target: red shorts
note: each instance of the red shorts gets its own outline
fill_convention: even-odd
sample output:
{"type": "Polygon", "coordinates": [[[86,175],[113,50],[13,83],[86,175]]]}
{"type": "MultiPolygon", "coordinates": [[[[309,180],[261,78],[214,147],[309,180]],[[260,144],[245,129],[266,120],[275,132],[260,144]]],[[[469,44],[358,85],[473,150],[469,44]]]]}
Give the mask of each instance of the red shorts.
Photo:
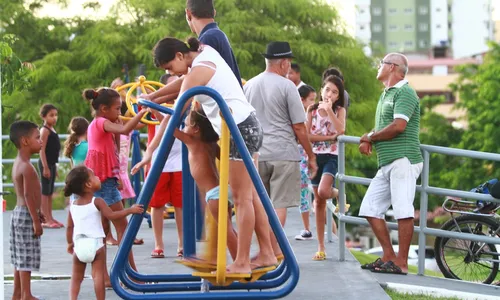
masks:
{"type": "Polygon", "coordinates": [[[182,208],[182,172],[163,172],[160,177],[150,202],[150,207],[155,208],[161,208],[165,206],[165,204],[169,203],[178,208],[182,208]]]}

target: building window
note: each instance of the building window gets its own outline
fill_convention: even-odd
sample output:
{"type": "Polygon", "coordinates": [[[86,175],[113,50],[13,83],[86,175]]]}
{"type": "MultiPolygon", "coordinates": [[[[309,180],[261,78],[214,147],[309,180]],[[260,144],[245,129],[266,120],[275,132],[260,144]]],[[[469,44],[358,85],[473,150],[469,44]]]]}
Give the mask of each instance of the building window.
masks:
{"type": "Polygon", "coordinates": [[[440,29],[441,28],[441,24],[437,24],[436,27],[438,29],[440,29]]]}
{"type": "Polygon", "coordinates": [[[405,8],[404,11],[405,14],[413,14],[413,8],[405,8]]]}
{"type": "Polygon", "coordinates": [[[419,13],[422,15],[424,15],[428,14],[428,7],[426,6],[420,6],[419,9],[419,13]]]}
{"type": "Polygon", "coordinates": [[[413,25],[411,24],[405,24],[404,26],[404,30],[407,31],[413,31],[414,29],[413,30],[413,25]]]}
{"type": "Polygon", "coordinates": [[[414,42],[412,41],[405,41],[405,47],[412,48],[410,47],[414,47],[414,42]]]}
{"type": "Polygon", "coordinates": [[[395,8],[389,8],[388,11],[389,15],[393,15],[397,13],[397,9],[395,8]]]}
{"type": "Polygon", "coordinates": [[[376,32],[380,32],[382,31],[382,27],[381,24],[373,24],[373,31],[376,32]]]}
{"type": "Polygon", "coordinates": [[[360,30],[364,30],[365,28],[365,26],[364,25],[360,25],[359,28],[360,30]]]}
{"type": "Polygon", "coordinates": [[[419,31],[425,32],[428,31],[428,24],[426,23],[420,23],[419,26],[419,31]]]}
{"type": "Polygon", "coordinates": [[[396,42],[391,41],[390,43],[389,41],[389,46],[390,48],[394,48],[398,47],[398,43],[396,42]]]}
{"type": "Polygon", "coordinates": [[[398,30],[398,26],[393,24],[391,24],[391,26],[390,24],[388,28],[389,30],[390,31],[396,31],[398,30]]]}
{"type": "Polygon", "coordinates": [[[373,10],[373,15],[378,16],[380,16],[382,13],[382,9],[379,7],[374,7],[373,10]]]}
{"type": "Polygon", "coordinates": [[[440,6],[439,8],[438,6],[436,9],[437,12],[440,12],[441,10],[440,6]]]}
{"type": "Polygon", "coordinates": [[[364,9],[360,9],[360,14],[364,14],[365,12],[365,10],[364,9]]]}
{"type": "Polygon", "coordinates": [[[422,48],[426,48],[427,46],[427,41],[425,40],[420,40],[419,43],[419,47],[422,48]]]}

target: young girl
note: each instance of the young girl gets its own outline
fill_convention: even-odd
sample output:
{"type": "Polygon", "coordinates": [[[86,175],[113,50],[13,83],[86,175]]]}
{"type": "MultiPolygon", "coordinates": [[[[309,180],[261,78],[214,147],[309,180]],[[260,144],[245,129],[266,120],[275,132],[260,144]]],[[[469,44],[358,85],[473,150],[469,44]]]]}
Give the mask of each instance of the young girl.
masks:
{"type": "Polygon", "coordinates": [[[68,129],[70,134],[64,144],[64,156],[70,158],[72,167],[82,164],[85,160],[87,154],[88,148],[87,135],[87,131],[89,124],[88,120],[83,117],[74,117],[71,121],[68,129]]]}
{"type": "Polygon", "coordinates": [[[58,114],[57,108],[51,104],[44,104],[40,110],[40,115],[44,122],[43,126],[41,129],[42,149],[40,152],[40,158],[38,163],[41,174],[42,198],[42,204],[41,209],[46,218],[46,223],[42,224],[44,228],[60,228],[65,226],[62,223],[54,219],[52,213],[52,200],[54,189],[55,179],[57,175],[57,165],[61,146],[59,137],[54,128],[57,122],[58,114]]]}
{"type": "Polygon", "coordinates": [[[316,155],[318,170],[316,175],[311,181],[314,193],[314,203],[316,215],[316,222],[318,241],[318,252],[314,255],[313,260],[326,260],[324,240],[324,233],[326,213],[326,200],[336,198],[338,194],[338,190],[334,188],[334,177],[337,172],[338,162],[338,143],[335,138],[344,133],[345,129],[344,87],[341,79],[336,76],[328,76],[323,83],[321,91],[321,102],[310,106],[307,112],[307,120],[310,140],[313,144],[313,151],[316,155]]]}
{"type": "Polygon", "coordinates": [[[105,299],[105,275],[106,269],[105,262],[106,258],[103,240],[105,236],[101,221],[101,215],[111,220],[122,219],[131,214],[140,214],[144,211],[142,206],[136,205],[124,210],[118,211],[111,210],[103,199],[94,197],[94,193],[101,189],[101,181],[92,170],[83,165],[78,165],[71,170],[66,179],[66,185],[64,191],[65,196],[77,195],[77,199],[72,203],[68,217],[68,225],[66,235],[68,246],[68,253],[73,255],[73,266],[70,290],[70,299],[77,300],[82,281],[84,277],[87,263],[92,263],[92,276],[96,295],[96,299],[105,299]]]}
{"type": "MultiPolygon", "coordinates": [[[[307,161],[307,156],[302,146],[298,145],[301,156],[300,166],[301,174],[301,193],[300,204],[299,208],[304,226],[304,230],[301,231],[299,235],[295,236],[295,240],[309,240],[313,238],[313,236],[310,230],[309,215],[311,199],[311,191],[310,187],[311,183],[309,176],[307,161]]],[[[298,90],[301,98],[304,109],[304,113],[306,113],[308,107],[314,104],[316,99],[317,94],[313,87],[306,85],[302,85],[298,90]]]]}
{"type": "MultiPolygon", "coordinates": [[[[115,140],[115,135],[121,134],[128,135],[135,127],[144,115],[146,110],[140,111],[137,115],[124,125],[117,123],[121,112],[121,101],[120,96],[116,90],[108,88],[101,88],[97,90],[91,89],[85,90],[83,94],[84,98],[90,101],[95,112],[95,118],[90,124],[88,130],[88,153],[85,162],[86,166],[92,169],[101,182],[101,188],[93,194],[94,196],[102,198],[113,211],[119,211],[123,210],[122,198],[118,189],[119,169],[118,149],[115,140]]],[[[124,217],[112,221],[117,231],[118,242],[122,241],[121,240],[127,225],[127,219],[124,217]]],[[[135,264],[132,251],[129,256],[129,261],[132,268],[136,270],[135,264]]],[[[106,218],[103,218],[103,225],[105,233],[109,232],[109,227],[106,218]]],[[[109,276],[106,269],[106,276],[107,286],[110,286],[109,280],[109,276]]]]}
{"type": "MultiPolygon", "coordinates": [[[[232,116],[242,136],[250,155],[254,157],[255,161],[263,140],[263,131],[259,121],[256,117],[255,110],[248,102],[244,94],[239,81],[228,65],[216,50],[205,44],[202,48],[197,38],[190,38],[187,43],[174,38],[165,38],[157,43],[153,51],[155,65],[176,75],[185,75],[179,95],[196,86],[207,86],[217,91],[222,97],[232,111],[232,116]]],[[[232,190],[236,211],[239,234],[237,256],[233,264],[228,266],[228,273],[250,274],[252,268],[250,264],[250,250],[252,233],[255,228],[260,247],[258,258],[254,263],[254,267],[269,266],[276,264],[277,260],[271,247],[269,222],[266,214],[237,148],[233,140],[231,140],[229,167],[229,183],[232,190]]],[[[219,107],[211,97],[204,95],[196,95],[195,99],[200,103],[216,133],[220,136],[221,130],[221,120],[219,107]]],[[[151,159],[153,152],[158,146],[170,117],[165,116],[157,133],[148,148],[143,158],[142,165],[148,164],[151,159]]],[[[187,110],[193,99],[189,99],[183,108],[183,112],[187,110]]]]}

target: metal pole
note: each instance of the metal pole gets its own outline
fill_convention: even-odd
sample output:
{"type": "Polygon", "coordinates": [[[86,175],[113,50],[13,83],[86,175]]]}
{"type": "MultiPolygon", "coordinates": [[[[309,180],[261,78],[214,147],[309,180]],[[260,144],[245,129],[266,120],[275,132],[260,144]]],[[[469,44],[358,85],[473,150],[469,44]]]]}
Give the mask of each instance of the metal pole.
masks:
{"type": "Polygon", "coordinates": [[[425,257],[426,241],[426,237],[425,230],[427,226],[428,197],[427,190],[429,183],[429,164],[430,156],[428,151],[424,150],[423,153],[424,162],[423,163],[423,169],[421,177],[421,186],[422,186],[420,198],[420,217],[419,224],[420,230],[419,234],[418,267],[418,275],[424,275],[425,271],[425,257]]]}
{"type": "Polygon", "coordinates": [[[337,176],[337,182],[339,182],[339,194],[338,198],[339,212],[338,235],[339,243],[339,261],[345,261],[345,223],[340,217],[345,214],[345,183],[342,179],[345,174],[345,144],[343,141],[339,141],[338,171],[337,176]]]}
{"type": "Polygon", "coordinates": [[[195,237],[196,233],[195,226],[195,218],[192,217],[195,213],[194,191],[195,187],[194,181],[189,170],[188,153],[187,147],[183,144],[182,147],[182,186],[183,208],[182,212],[183,218],[183,237],[184,255],[185,257],[194,256],[196,253],[196,241],[195,237]]]}

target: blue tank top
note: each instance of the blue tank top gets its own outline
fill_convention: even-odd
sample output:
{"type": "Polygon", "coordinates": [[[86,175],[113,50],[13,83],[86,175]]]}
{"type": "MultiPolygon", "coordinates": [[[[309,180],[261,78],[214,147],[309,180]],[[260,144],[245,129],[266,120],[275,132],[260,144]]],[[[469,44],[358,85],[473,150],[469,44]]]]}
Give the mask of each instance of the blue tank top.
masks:
{"type": "Polygon", "coordinates": [[[85,161],[87,155],[88,149],[88,142],[86,141],[82,141],[78,144],[77,144],[73,150],[72,157],[73,163],[75,166],[81,164],[85,161]]]}

